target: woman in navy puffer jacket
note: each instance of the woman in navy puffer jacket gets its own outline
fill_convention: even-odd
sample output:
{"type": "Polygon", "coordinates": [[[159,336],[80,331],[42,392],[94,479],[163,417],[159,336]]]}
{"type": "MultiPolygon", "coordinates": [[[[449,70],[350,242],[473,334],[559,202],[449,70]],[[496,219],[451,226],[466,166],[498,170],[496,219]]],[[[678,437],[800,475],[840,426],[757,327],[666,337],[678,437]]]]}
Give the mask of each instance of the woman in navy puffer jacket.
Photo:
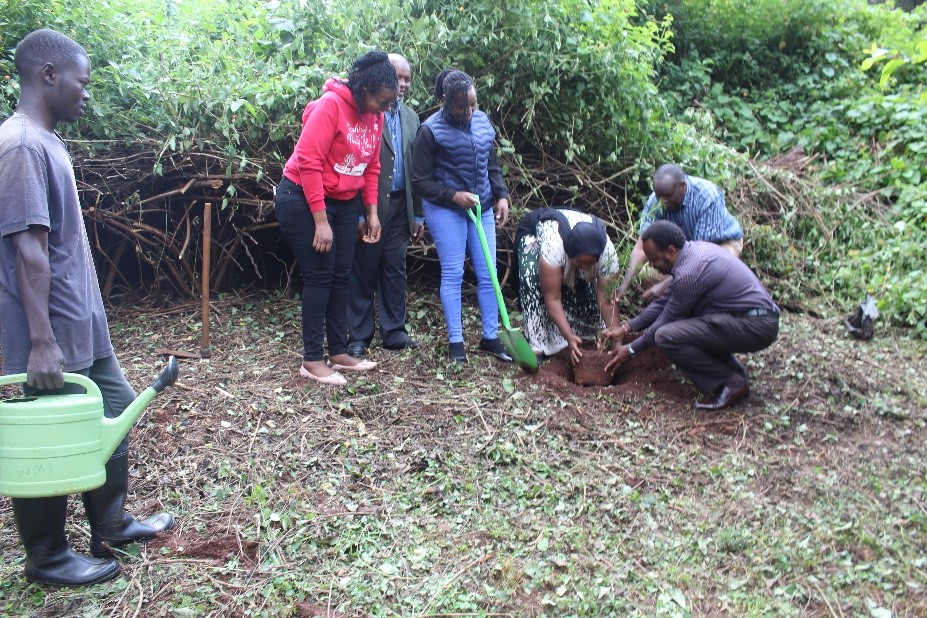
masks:
{"type": "Polygon", "coordinates": [[[477,295],[482,319],[482,339],[479,348],[508,363],[512,360],[498,340],[498,307],[488,268],[495,268],[495,263],[487,265],[481,249],[475,225],[465,213],[478,202],[484,207],[481,221],[491,254],[495,256],[496,246],[495,224],[503,226],[509,218],[509,197],[496,156],[494,144],[496,133],[486,114],[477,109],[476,91],[471,77],[460,70],[445,70],[436,79],[435,98],[443,107],[420,126],[413,147],[412,176],[414,191],[423,198],[426,223],[437,249],[441,270],[440,294],[448,333],[450,358],[461,363],[467,363],[462,327],[461,296],[465,256],[469,253],[477,279],[477,295]]]}

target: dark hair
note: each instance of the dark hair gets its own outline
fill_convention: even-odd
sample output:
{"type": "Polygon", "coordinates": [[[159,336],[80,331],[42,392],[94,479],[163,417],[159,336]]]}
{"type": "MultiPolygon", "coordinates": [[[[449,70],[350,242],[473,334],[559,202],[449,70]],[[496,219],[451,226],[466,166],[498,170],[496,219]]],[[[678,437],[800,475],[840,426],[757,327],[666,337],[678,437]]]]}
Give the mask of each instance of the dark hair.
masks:
{"type": "Polygon", "coordinates": [[[444,85],[443,87],[444,78],[453,70],[449,69],[443,69],[436,77],[434,87],[433,95],[437,103],[442,104],[442,100],[444,96],[444,85]]]}
{"type": "Polygon", "coordinates": [[[604,251],[608,240],[605,225],[598,217],[592,216],[591,222],[582,221],[576,224],[564,240],[564,249],[567,255],[571,259],[580,255],[592,255],[599,259],[604,251]]]}
{"type": "Polygon", "coordinates": [[[678,186],[678,184],[685,181],[686,175],[681,168],[674,164],[668,163],[658,167],[654,174],[654,185],[658,184],[658,179],[671,180],[674,185],[678,186]]]}
{"type": "Polygon", "coordinates": [[[470,89],[475,87],[474,82],[472,77],[462,71],[454,69],[446,69],[440,73],[436,80],[435,89],[435,98],[440,102],[443,98],[444,104],[444,109],[465,105],[467,96],[470,89]]]}
{"type": "Polygon", "coordinates": [[[642,241],[652,240],[660,250],[667,250],[671,245],[678,249],[682,249],[686,242],[685,234],[681,228],[673,222],[664,220],[659,220],[648,226],[641,236],[642,241]]]}
{"type": "Polygon", "coordinates": [[[25,36],[16,47],[14,57],[14,62],[17,72],[22,76],[26,75],[31,68],[49,63],[59,68],[64,68],[73,63],[76,56],[81,56],[89,58],[83,47],[67,36],[59,32],[49,29],[40,29],[32,32],[25,36]]]}
{"type": "Polygon", "coordinates": [[[383,89],[398,91],[398,79],[395,69],[389,61],[388,55],[384,51],[374,50],[364,54],[355,60],[349,72],[347,84],[353,94],[359,113],[364,113],[365,109],[363,95],[365,90],[371,95],[383,89]]]}

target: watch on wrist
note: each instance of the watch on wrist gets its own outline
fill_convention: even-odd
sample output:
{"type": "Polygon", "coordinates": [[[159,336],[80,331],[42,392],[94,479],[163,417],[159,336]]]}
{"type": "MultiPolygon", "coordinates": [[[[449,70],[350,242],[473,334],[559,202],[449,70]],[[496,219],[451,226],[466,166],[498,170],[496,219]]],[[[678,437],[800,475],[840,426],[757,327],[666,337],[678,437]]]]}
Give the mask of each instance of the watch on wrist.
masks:
{"type": "Polygon", "coordinates": [[[628,344],[627,347],[628,356],[631,360],[635,357],[636,353],[631,344],[628,344]]]}

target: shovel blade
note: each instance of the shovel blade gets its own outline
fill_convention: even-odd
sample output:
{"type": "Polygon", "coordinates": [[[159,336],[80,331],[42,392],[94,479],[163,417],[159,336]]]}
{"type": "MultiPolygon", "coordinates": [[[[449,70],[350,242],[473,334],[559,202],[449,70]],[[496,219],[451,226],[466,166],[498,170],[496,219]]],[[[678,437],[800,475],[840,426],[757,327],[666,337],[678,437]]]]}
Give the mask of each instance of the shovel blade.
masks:
{"type": "Polygon", "coordinates": [[[538,361],[536,356],[525,336],[519,329],[511,328],[503,328],[498,331],[500,340],[506,350],[512,357],[519,367],[527,373],[537,373],[539,369],[538,361]]]}

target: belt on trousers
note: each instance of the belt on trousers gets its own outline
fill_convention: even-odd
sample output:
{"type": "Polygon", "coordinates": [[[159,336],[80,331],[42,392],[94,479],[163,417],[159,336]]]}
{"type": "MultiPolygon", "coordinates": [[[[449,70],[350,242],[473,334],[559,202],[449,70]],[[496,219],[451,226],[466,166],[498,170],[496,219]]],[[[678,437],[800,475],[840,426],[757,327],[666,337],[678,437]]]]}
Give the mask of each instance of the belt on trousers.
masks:
{"type": "Polygon", "coordinates": [[[391,191],[388,196],[392,199],[396,199],[398,198],[405,197],[406,193],[405,189],[401,189],[396,191],[391,191]]]}
{"type": "Polygon", "coordinates": [[[747,317],[760,317],[773,316],[778,317],[779,313],[778,311],[770,309],[757,308],[753,308],[742,311],[735,314],[736,315],[747,317]]]}

